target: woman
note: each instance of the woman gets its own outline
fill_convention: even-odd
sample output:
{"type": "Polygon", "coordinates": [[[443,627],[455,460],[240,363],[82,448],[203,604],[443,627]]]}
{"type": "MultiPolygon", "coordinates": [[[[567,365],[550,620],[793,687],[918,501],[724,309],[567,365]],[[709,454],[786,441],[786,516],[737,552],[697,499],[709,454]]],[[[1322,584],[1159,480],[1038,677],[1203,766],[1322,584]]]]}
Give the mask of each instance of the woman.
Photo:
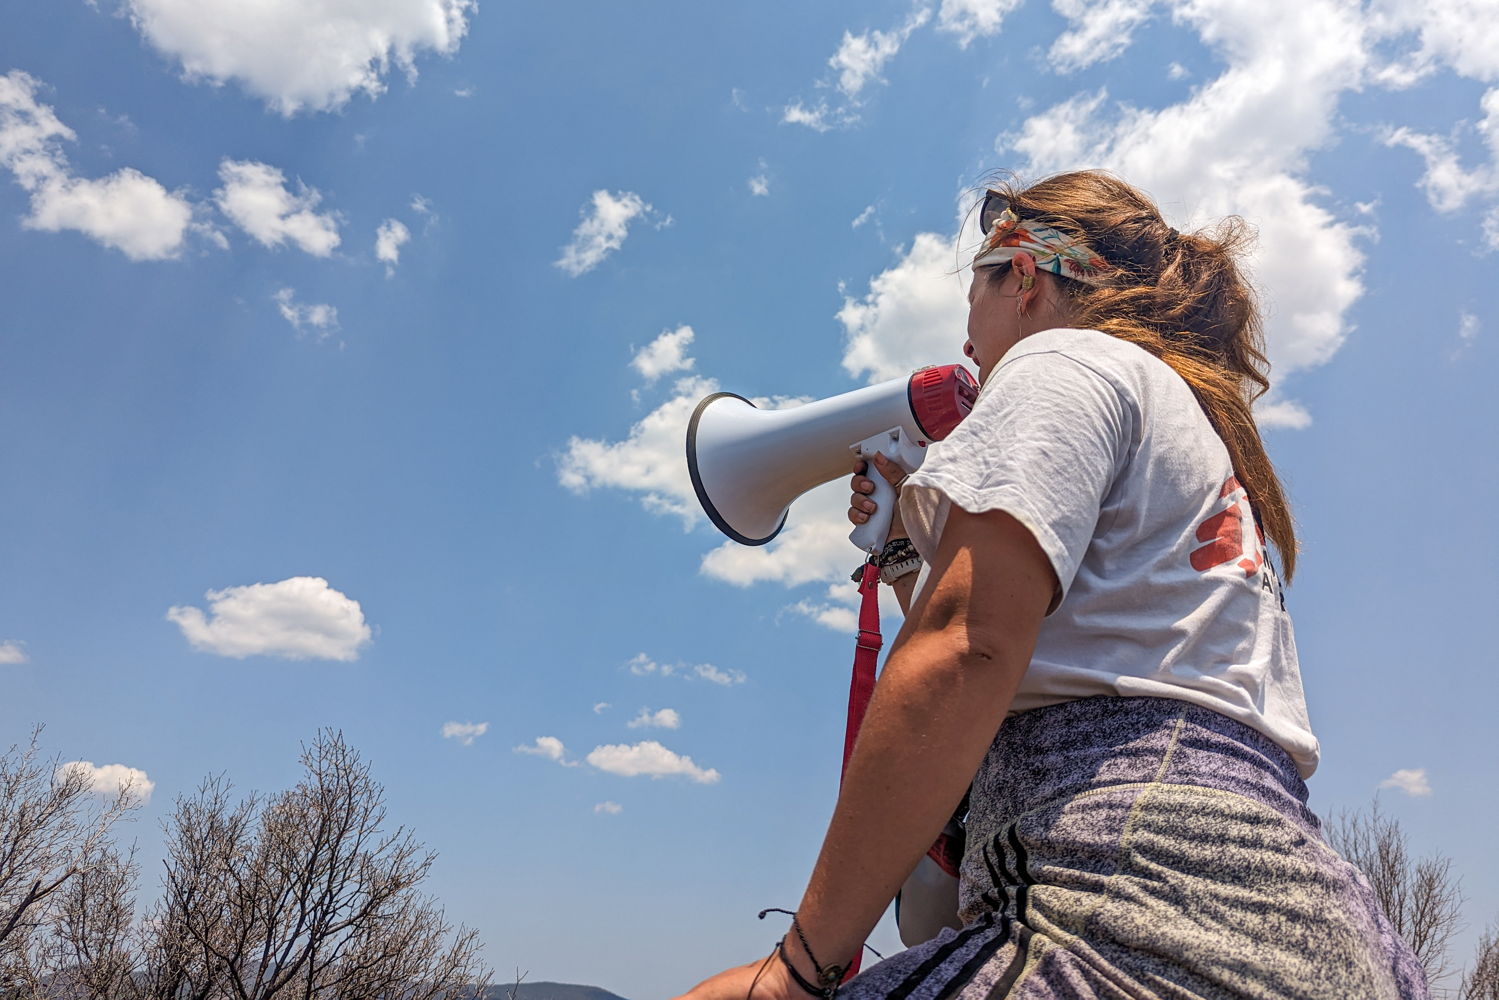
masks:
{"type": "MultiPolygon", "coordinates": [[[[1240,228],[1187,236],[1169,228],[1146,196],[1107,174],[1079,171],[990,194],[980,211],[984,240],[973,262],[966,354],[978,365],[982,391],[970,417],[904,481],[892,541],[908,535],[927,565],[892,582],[908,617],[883,670],[846,773],[830,829],[791,929],[770,955],[701,983],[690,1000],[828,996],[890,900],[965,795],[970,798],[959,891],[961,927],[873,966],[837,990],[852,998],[1409,998],[1429,995],[1419,965],[1382,916],[1364,879],[1326,845],[1304,799],[1319,747],[1307,721],[1292,630],[1265,536],[1290,580],[1297,551],[1290,512],[1250,413],[1250,400],[1267,389],[1257,310],[1235,264],[1240,228]]],[[[856,474],[849,518],[859,524],[873,512],[868,478],[856,474]]],[[[895,481],[902,471],[880,458],[878,472],[895,481]]]]}

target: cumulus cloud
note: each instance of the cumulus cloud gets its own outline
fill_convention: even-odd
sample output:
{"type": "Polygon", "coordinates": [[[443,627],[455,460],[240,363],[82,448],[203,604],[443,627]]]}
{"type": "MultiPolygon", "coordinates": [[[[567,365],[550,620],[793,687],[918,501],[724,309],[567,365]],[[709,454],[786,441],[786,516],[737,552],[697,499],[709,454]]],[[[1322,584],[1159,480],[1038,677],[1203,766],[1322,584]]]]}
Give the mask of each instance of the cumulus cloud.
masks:
{"type": "Polygon", "coordinates": [[[747,675],[736,669],[725,669],[709,664],[660,663],[642,651],[626,663],[627,669],[636,676],[680,677],[686,679],[701,679],[723,686],[732,686],[744,683],[747,675]]]}
{"type": "Polygon", "coordinates": [[[768,178],[764,173],[750,177],[746,183],[752,195],[757,196],[768,196],[770,192],[768,178]]]}
{"type": "Polygon", "coordinates": [[[648,776],[654,779],[671,776],[684,776],[697,783],[710,784],[718,782],[721,774],[715,769],[703,769],[696,765],[690,757],[675,753],[656,741],[648,740],[630,745],[623,744],[598,746],[587,755],[586,762],[596,769],[625,777],[648,776]]]}
{"type": "MultiPolygon", "coordinates": [[[[1475,314],[1468,312],[1462,312],[1459,317],[1458,336],[1458,344],[1453,353],[1454,359],[1464,353],[1476,341],[1481,329],[1480,319],[1475,314]]],[[[4,660],[5,644],[0,644],[0,662],[17,662],[4,660]]]]}
{"type": "Polygon", "coordinates": [[[295,195],[288,189],[285,176],[280,169],[261,162],[225,160],[220,163],[219,174],[222,185],[215,193],[216,202],[221,211],[244,231],[263,246],[275,248],[289,243],[314,256],[327,257],[340,243],[337,214],[313,211],[322,199],[319,192],[300,183],[295,195]]]}
{"type": "Polygon", "coordinates": [[[700,570],[704,575],[741,587],[764,582],[774,582],[790,588],[813,582],[846,580],[851,569],[859,563],[861,557],[848,538],[851,527],[846,518],[848,491],[847,480],[835,480],[806,493],[794,503],[785,528],[766,546],[747,546],[731,541],[723,542],[703,557],[700,570]]]}
{"type": "Polygon", "coordinates": [[[686,352],[695,337],[691,326],[683,325],[674,330],[665,330],[648,345],[636,352],[629,364],[650,383],[654,383],[664,374],[693,369],[695,362],[686,352]]]}
{"type": "Polygon", "coordinates": [[[648,216],[655,210],[633,191],[612,193],[601,189],[592,193],[591,204],[581,209],[582,220],[574,231],[571,242],[562,249],[562,256],[553,264],[571,276],[577,277],[597,267],[603,260],[622,246],[632,222],[639,217],[648,216]]]}
{"type": "MultiPolygon", "coordinates": [[[[694,376],[677,381],[672,397],[636,422],[623,440],[613,441],[572,437],[558,463],[559,483],[579,495],[604,486],[636,493],[646,510],[678,516],[688,529],[704,520],[681,451],[690,417],[698,402],[719,387],[714,379],[694,376]]],[[[847,539],[846,483],[835,482],[811,491],[796,501],[787,528],[767,546],[748,547],[729,541],[706,553],[700,565],[704,575],[742,586],[769,581],[793,587],[807,582],[834,582],[845,577],[858,556],[847,539]]],[[[798,398],[754,398],[753,403],[763,408],[781,408],[806,402],[798,398]]],[[[951,342],[955,352],[963,340],[959,334],[951,342]]],[[[900,369],[902,375],[920,365],[915,362],[900,369]]],[[[962,303],[962,291],[953,292],[962,303]]]]}
{"type": "Polygon", "coordinates": [[[1416,34],[1420,47],[1393,65],[1380,68],[1382,81],[1405,86],[1445,65],[1462,75],[1488,83],[1499,78],[1499,24],[1489,0],[1443,0],[1439,3],[1418,4],[1394,0],[1375,0],[1370,6],[1370,23],[1385,35],[1416,34]]]}
{"type": "Polygon", "coordinates": [[[400,249],[410,238],[410,230],[398,219],[390,218],[383,221],[377,229],[375,247],[376,259],[386,264],[386,277],[393,275],[395,266],[399,263],[400,249]]]}
{"type": "Polygon", "coordinates": [[[782,122],[802,125],[821,132],[852,125],[859,120],[856,109],[860,104],[860,94],[869,83],[878,80],[886,64],[894,57],[911,34],[930,20],[930,9],[920,5],[901,26],[888,31],[871,29],[858,34],[845,31],[837,49],[828,61],[831,77],[818,82],[817,87],[837,90],[838,98],[831,104],[825,96],[809,106],[799,98],[782,108],[782,122]]]}
{"type": "Polygon", "coordinates": [[[1022,0],[942,0],[938,15],[937,29],[957,35],[960,46],[965,48],[977,37],[994,35],[999,31],[1005,16],[1019,6],[1022,0]]]}
{"type": "Polygon", "coordinates": [[[0,664],[20,664],[28,662],[29,658],[25,650],[25,642],[20,640],[9,639],[0,642],[0,664]]]}
{"type": "Polygon", "coordinates": [[[918,233],[898,262],[870,280],[867,293],[859,297],[846,296],[837,317],[847,335],[842,362],[849,374],[876,382],[904,375],[923,365],[964,362],[961,349],[966,337],[968,272],[954,273],[960,261],[955,239],[931,233],[918,233]]]}
{"type": "Polygon", "coordinates": [[[200,229],[211,236],[211,230],[194,223],[194,206],[182,194],[167,191],[160,182],[128,166],[100,179],[75,177],[61,144],[76,139],[75,133],[58,119],[53,109],[35,99],[39,81],[20,70],[0,76],[0,165],[9,170],[30,199],[30,212],[21,222],[27,228],[52,232],[75,231],[136,261],[172,259],[180,255],[189,232],[200,229]]]}
{"type": "Polygon", "coordinates": [[[826,100],[821,100],[809,107],[799,99],[785,106],[782,111],[782,123],[803,125],[818,132],[826,132],[836,128],[844,127],[856,123],[859,117],[846,109],[830,106],[826,100]]]}
{"type": "Polygon", "coordinates": [[[537,737],[531,745],[519,745],[513,748],[516,753],[538,756],[560,763],[566,766],[576,766],[577,762],[566,759],[564,745],[560,739],[549,736],[537,737]]]}
{"type": "Polygon", "coordinates": [[[613,706],[607,702],[598,702],[593,705],[593,710],[594,714],[601,714],[613,706]]]}
{"type": "Polygon", "coordinates": [[[859,597],[857,585],[846,579],[828,587],[825,600],[804,599],[787,606],[785,610],[808,619],[831,630],[847,633],[858,632],[858,611],[859,597]]]}
{"type": "Polygon", "coordinates": [[[618,815],[623,811],[623,807],[619,803],[611,801],[599,802],[594,807],[594,813],[599,814],[618,815]]]}
{"type": "Polygon", "coordinates": [[[73,761],[58,766],[53,780],[60,783],[72,780],[80,781],[94,794],[102,797],[113,798],[123,793],[131,801],[143,805],[149,801],[155,786],[145,771],[121,764],[94,765],[91,761],[73,761]]]}
{"type": "Polygon", "coordinates": [[[679,728],[681,722],[679,713],[672,709],[666,708],[653,712],[643,707],[635,718],[627,723],[628,728],[662,728],[675,730],[679,728]]]}
{"type": "Polygon", "coordinates": [[[601,486],[640,493],[642,502],[649,511],[679,516],[687,528],[702,518],[682,451],[690,416],[702,397],[719,389],[716,381],[694,376],[677,381],[674,396],[636,422],[624,439],[614,442],[572,436],[558,462],[559,483],[574,493],[583,494],[601,486]]]}
{"type": "Polygon", "coordinates": [[[357,92],[373,98],[385,90],[387,74],[395,67],[413,81],[417,75],[416,60],[424,51],[447,56],[457,51],[476,5],[473,0],[383,0],[377,3],[350,3],[345,0],[300,0],[294,3],[246,3],[241,0],[126,0],[126,7],[137,30],[157,50],[179,63],[188,78],[218,84],[234,81],[282,115],[339,109],[357,92]]]}
{"type": "Polygon", "coordinates": [[[1053,0],[1054,9],[1069,21],[1069,29],[1055,40],[1050,50],[1050,65],[1066,73],[1112,59],[1124,51],[1131,43],[1133,30],[1147,19],[1153,0],[1053,0]]]}
{"type": "Polygon", "coordinates": [[[1481,117],[1475,124],[1460,123],[1453,137],[1420,133],[1408,128],[1388,129],[1384,136],[1385,145],[1408,148],[1421,157],[1425,168],[1419,183],[1433,209],[1443,213],[1455,213],[1473,202],[1486,203],[1489,211],[1483,227],[1485,241],[1490,249],[1499,249],[1499,227],[1493,223],[1499,214],[1499,88],[1487,90],[1480,102],[1481,117]],[[1456,149],[1456,136],[1470,130],[1482,140],[1487,152],[1487,160],[1470,168],[1464,166],[1456,149]]]}
{"type": "Polygon", "coordinates": [[[1032,177],[1082,166],[1110,168],[1153,194],[1162,204],[1171,223],[1185,231],[1224,215],[1239,214],[1258,225],[1261,247],[1297,243],[1298,255],[1253,253],[1248,265],[1265,298],[1269,356],[1278,378],[1328,361],[1349,333],[1348,311],[1363,291],[1361,228],[1338,217],[1324,202],[1326,194],[1307,179],[1309,154],[1330,140],[1340,95],[1366,81],[1372,41],[1359,8],[1331,0],[1279,4],[1272,16],[1250,0],[1203,0],[1173,5],[1173,18],[1199,35],[1226,63],[1222,72],[1179,103],[1155,110],[1112,101],[1104,90],[1081,94],[1028,115],[1020,131],[1000,136],[999,149],[1022,155],[1021,173],[1032,177]]]}
{"type": "MultiPolygon", "coordinates": [[[[604,487],[637,492],[644,507],[651,512],[681,517],[685,529],[704,520],[683,456],[683,445],[691,416],[701,398],[720,390],[717,380],[696,375],[679,379],[673,386],[672,395],[633,425],[624,439],[613,441],[572,436],[558,459],[558,475],[561,485],[579,495],[604,487]]],[[[778,408],[801,404],[806,400],[792,397],[752,397],[752,402],[760,408],[778,408]]]]}
{"type": "Polygon", "coordinates": [[[1432,795],[1432,790],[1428,780],[1426,769],[1399,769],[1379,784],[1379,788],[1394,788],[1414,797],[1424,797],[1432,795]]]}
{"type": "Polygon", "coordinates": [[[297,660],[313,659],[354,661],[373,635],[358,603],[330,586],[324,578],[303,576],[272,583],[259,583],[206,591],[209,613],[192,606],[171,606],[166,615],[195,649],[227,657],[269,656],[297,660]]]}
{"type": "Polygon", "coordinates": [[[870,82],[878,78],[886,63],[896,54],[912,32],[926,23],[930,15],[929,8],[921,7],[914,12],[900,28],[888,32],[870,30],[857,35],[845,31],[839,48],[829,60],[829,65],[837,75],[837,87],[845,96],[854,97],[870,82]]]}
{"type": "Polygon", "coordinates": [[[441,734],[444,739],[454,739],[464,746],[472,745],[476,739],[486,733],[489,726],[488,722],[477,723],[450,721],[442,725],[441,734]]]}
{"type": "Polygon", "coordinates": [[[295,291],[290,288],[280,288],[272,296],[282,317],[300,333],[310,331],[320,340],[334,333],[339,327],[336,307],[328,304],[312,304],[300,303],[295,300],[295,291]]]}

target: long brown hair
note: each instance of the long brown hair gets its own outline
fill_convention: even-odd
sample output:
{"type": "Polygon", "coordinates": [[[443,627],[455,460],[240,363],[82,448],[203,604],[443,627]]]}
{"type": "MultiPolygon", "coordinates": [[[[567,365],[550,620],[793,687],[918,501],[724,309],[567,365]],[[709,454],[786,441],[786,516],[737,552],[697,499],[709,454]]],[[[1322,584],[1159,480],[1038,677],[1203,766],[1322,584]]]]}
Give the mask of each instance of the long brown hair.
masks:
{"type": "Polygon", "coordinates": [[[1170,366],[1187,383],[1227,449],[1238,481],[1245,488],[1262,528],[1279,552],[1283,578],[1289,583],[1295,570],[1297,546],[1289,503],[1260,436],[1251,406],[1269,387],[1261,321],[1254,294],[1241,273],[1236,260],[1253,235],[1241,219],[1231,218],[1207,229],[1184,235],[1169,227],[1148,195],[1101,170],[1059,174],[1024,188],[1001,182],[992,188],[1007,196],[1016,215],[1080,237],[1111,266],[1114,280],[1100,287],[1062,280],[1075,326],[1098,330],[1140,346],[1170,366]]]}

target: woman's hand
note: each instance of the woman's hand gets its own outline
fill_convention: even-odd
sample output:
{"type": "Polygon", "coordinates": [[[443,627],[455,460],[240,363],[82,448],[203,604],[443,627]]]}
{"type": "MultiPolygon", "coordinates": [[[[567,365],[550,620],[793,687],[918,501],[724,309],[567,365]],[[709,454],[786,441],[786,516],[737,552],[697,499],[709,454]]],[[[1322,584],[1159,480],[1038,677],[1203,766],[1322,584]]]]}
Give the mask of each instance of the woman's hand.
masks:
{"type": "MultiPolygon", "coordinates": [[[[851,523],[858,525],[866,523],[878,508],[871,496],[876,486],[868,476],[868,463],[860,459],[850,482],[852,491],[847,516],[851,523]]],[[[878,452],[874,458],[875,472],[893,485],[908,475],[902,467],[878,452]]],[[[907,537],[897,503],[892,517],[890,530],[885,540],[907,537]]]]}
{"type": "Polygon", "coordinates": [[[773,1000],[808,1000],[807,996],[791,979],[780,960],[773,953],[765,958],[727,970],[701,982],[676,1000],[773,1000]]]}

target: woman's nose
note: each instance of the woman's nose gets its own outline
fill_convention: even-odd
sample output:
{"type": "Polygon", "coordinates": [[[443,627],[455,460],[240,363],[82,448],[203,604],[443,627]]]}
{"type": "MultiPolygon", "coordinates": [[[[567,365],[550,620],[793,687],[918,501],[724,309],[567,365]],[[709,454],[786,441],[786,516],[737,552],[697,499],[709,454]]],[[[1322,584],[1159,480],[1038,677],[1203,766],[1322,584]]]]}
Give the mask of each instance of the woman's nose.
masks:
{"type": "Polygon", "coordinates": [[[975,351],[971,341],[966,341],[963,349],[965,356],[971,359],[975,358],[975,351]]]}

